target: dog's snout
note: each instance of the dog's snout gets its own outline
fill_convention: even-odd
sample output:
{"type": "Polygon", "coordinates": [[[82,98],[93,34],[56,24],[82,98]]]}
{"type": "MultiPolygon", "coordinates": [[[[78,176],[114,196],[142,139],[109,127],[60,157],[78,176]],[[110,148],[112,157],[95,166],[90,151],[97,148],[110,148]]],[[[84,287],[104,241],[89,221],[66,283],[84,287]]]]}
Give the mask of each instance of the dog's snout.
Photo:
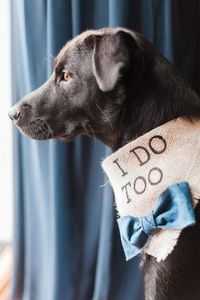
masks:
{"type": "Polygon", "coordinates": [[[13,109],[11,110],[10,110],[8,114],[11,120],[13,121],[17,121],[18,120],[20,116],[20,112],[13,109]]]}
{"type": "Polygon", "coordinates": [[[31,110],[31,105],[26,103],[24,103],[20,105],[16,105],[13,107],[11,109],[8,113],[9,116],[12,121],[17,121],[25,116],[27,112],[31,110]]]}

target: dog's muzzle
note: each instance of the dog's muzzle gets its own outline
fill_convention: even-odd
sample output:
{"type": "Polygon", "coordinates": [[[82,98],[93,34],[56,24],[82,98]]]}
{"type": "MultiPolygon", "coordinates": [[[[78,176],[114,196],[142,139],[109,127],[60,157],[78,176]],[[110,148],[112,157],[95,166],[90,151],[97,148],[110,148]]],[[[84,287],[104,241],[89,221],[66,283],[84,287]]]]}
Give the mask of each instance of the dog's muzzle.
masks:
{"type": "Polygon", "coordinates": [[[10,110],[8,114],[10,118],[19,129],[22,133],[32,138],[40,140],[43,139],[49,139],[53,137],[53,134],[51,129],[47,121],[43,119],[39,118],[32,119],[31,116],[31,112],[32,108],[30,104],[24,104],[21,105],[17,104],[10,110]]]}
{"type": "Polygon", "coordinates": [[[22,104],[17,104],[12,107],[8,113],[9,116],[11,120],[15,122],[19,122],[25,118],[25,115],[30,114],[32,107],[30,104],[24,103],[22,104]]]}

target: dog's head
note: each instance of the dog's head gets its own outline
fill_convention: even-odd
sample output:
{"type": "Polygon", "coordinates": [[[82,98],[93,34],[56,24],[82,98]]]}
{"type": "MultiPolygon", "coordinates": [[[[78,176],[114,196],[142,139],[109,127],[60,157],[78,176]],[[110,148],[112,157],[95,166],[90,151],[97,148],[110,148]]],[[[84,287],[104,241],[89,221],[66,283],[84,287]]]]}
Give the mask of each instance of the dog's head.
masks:
{"type": "Polygon", "coordinates": [[[94,135],[101,139],[107,144],[111,146],[115,144],[119,134],[118,124],[123,113],[123,105],[126,100],[127,87],[130,83],[130,79],[134,73],[135,77],[139,76],[142,62],[142,56],[140,48],[137,42],[137,34],[122,28],[116,28],[114,29],[106,29],[86,31],[67,43],[55,59],[53,73],[46,83],[36,90],[22,98],[9,112],[10,117],[22,133],[32,138],[42,140],[54,138],[70,140],[79,134],[94,135]]]}

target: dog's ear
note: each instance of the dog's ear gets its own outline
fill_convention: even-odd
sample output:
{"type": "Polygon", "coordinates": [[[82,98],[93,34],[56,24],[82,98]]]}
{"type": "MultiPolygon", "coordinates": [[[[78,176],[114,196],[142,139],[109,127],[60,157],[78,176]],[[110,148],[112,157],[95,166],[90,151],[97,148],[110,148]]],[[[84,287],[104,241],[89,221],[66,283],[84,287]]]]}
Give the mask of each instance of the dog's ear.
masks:
{"type": "Polygon", "coordinates": [[[126,32],[121,30],[113,34],[109,34],[99,35],[93,36],[93,47],[94,45],[92,58],[93,72],[95,77],[98,85],[101,90],[105,92],[110,91],[114,88],[121,74],[120,71],[128,66],[130,61],[130,46],[133,42],[133,38],[130,34],[126,32]]]}

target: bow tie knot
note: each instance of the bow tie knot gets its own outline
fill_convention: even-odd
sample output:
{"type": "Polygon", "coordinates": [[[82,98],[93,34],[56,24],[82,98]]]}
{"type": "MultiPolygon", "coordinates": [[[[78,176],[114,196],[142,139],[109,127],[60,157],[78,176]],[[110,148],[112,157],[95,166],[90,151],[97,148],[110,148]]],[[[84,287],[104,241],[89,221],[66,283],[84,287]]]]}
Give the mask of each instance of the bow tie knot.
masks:
{"type": "Polygon", "coordinates": [[[154,216],[154,211],[150,211],[152,212],[147,216],[143,216],[145,217],[138,218],[139,220],[140,225],[142,229],[146,235],[150,236],[156,231],[157,227],[154,216]]]}
{"type": "Polygon", "coordinates": [[[155,233],[159,229],[182,229],[195,224],[195,216],[192,204],[192,198],[190,193],[189,184],[185,182],[170,185],[160,196],[157,201],[155,209],[146,216],[141,217],[125,216],[118,219],[118,223],[120,232],[121,239],[125,254],[127,260],[128,260],[140,253],[144,247],[147,243],[151,235],[155,233]]]}

